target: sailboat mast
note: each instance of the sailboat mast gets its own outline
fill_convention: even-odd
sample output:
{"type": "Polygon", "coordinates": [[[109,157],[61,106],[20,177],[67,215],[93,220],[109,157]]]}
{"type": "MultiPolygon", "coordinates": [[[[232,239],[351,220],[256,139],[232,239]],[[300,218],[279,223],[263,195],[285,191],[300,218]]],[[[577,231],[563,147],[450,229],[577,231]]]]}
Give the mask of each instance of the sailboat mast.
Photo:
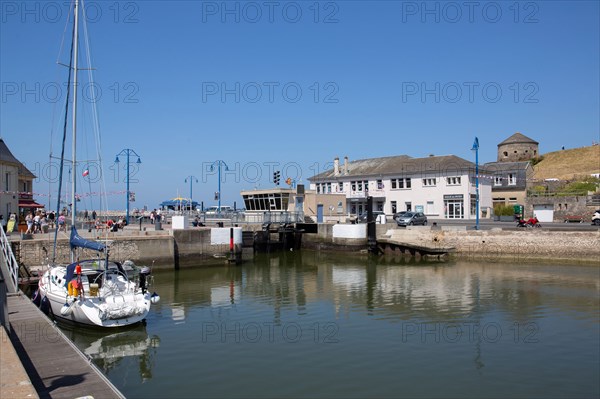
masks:
{"type": "Polygon", "coordinates": [[[74,45],[73,60],[73,89],[72,134],[72,179],[71,206],[71,220],[72,226],[75,226],[76,218],[76,182],[77,178],[76,161],[76,152],[77,110],[77,98],[78,58],[78,34],[79,4],[79,0],[75,0],[74,7],[74,20],[73,41],[74,45]]]}

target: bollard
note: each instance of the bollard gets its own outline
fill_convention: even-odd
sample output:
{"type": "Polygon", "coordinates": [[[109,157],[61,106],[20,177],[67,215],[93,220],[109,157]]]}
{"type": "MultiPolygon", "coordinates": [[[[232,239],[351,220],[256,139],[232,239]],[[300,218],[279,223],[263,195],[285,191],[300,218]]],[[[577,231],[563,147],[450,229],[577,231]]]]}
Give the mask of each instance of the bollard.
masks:
{"type": "Polygon", "coordinates": [[[232,228],[230,228],[230,254],[232,259],[233,259],[234,253],[234,229],[232,228]]]}

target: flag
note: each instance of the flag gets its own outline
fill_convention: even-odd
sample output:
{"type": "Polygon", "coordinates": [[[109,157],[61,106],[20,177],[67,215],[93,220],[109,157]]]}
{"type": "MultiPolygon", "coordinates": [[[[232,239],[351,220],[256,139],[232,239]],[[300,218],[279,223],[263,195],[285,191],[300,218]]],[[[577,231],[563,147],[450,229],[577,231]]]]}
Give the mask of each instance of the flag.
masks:
{"type": "Polygon", "coordinates": [[[89,170],[87,169],[85,169],[82,174],[84,178],[85,177],[89,175],[89,170]]]}

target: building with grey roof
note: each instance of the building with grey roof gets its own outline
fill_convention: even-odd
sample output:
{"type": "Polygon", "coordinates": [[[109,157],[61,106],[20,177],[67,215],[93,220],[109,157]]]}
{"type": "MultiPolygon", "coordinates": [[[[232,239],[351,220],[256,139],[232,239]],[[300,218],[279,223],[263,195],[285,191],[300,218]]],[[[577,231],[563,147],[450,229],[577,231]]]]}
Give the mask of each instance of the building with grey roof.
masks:
{"type": "Polygon", "coordinates": [[[0,138],[0,175],[2,178],[0,194],[0,214],[3,215],[3,219],[7,221],[11,214],[15,214],[19,221],[23,216],[26,211],[44,207],[33,200],[33,180],[37,177],[14,156],[2,138],[0,138]]]}
{"type": "MultiPolygon", "coordinates": [[[[431,218],[474,219],[476,214],[475,164],[462,158],[452,155],[415,158],[405,155],[392,156],[349,161],[347,156],[341,165],[339,159],[335,157],[332,168],[309,178],[310,188],[319,193],[345,194],[349,216],[358,215],[366,211],[368,195],[373,197],[374,211],[382,211],[388,215],[392,215],[400,211],[422,211],[431,218]]],[[[483,217],[490,215],[491,201],[491,179],[480,179],[479,195],[480,205],[480,212],[483,217]]],[[[479,174],[486,172],[482,169],[479,174]]]]}

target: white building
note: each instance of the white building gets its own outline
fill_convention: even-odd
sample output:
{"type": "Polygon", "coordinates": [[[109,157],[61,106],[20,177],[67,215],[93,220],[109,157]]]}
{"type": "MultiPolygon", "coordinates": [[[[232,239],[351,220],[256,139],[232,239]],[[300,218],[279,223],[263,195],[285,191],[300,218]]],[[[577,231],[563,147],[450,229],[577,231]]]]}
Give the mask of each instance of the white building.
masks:
{"type": "MultiPolygon", "coordinates": [[[[358,215],[366,210],[367,196],[373,197],[374,211],[382,211],[388,215],[401,211],[422,211],[428,216],[434,218],[463,219],[474,219],[476,214],[476,193],[475,164],[459,157],[451,155],[416,158],[403,155],[399,156],[366,159],[349,162],[347,156],[341,166],[338,157],[334,161],[334,168],[309,178],[311,188],[322,194],[346,194],[346,207],[350,215],[358,215]]],[[[491,181],[487,179],[479,179],[480,217],[489,217],[492,205],[491,192],[491,181]]],[[[480,169],[480,175],[486,173],[480,169]]]]}

